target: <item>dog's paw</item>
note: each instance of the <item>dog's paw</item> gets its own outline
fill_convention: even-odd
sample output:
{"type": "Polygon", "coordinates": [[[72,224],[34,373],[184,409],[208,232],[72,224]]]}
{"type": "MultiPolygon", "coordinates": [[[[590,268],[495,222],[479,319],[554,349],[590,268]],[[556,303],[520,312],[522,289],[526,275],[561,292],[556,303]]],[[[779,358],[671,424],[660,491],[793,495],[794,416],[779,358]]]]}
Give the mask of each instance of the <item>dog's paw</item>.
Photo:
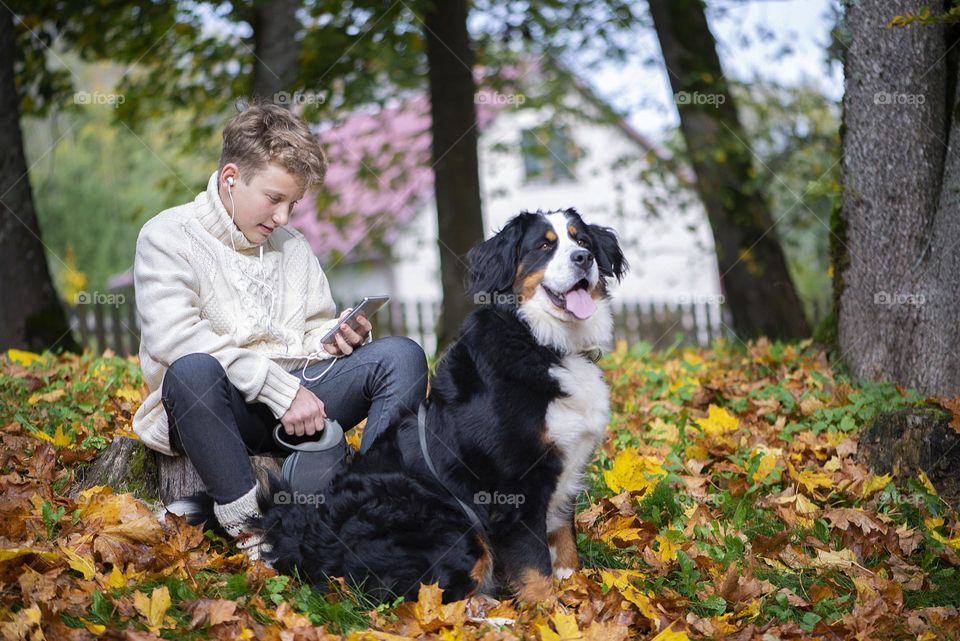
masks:
{"type": "Polygon", "coordinates": [[[559,567],[554,572],[554,576],[559,580],[565,580],[569,578],[574,574],[575,570],[573,568],[563,567],[559,567]]]}

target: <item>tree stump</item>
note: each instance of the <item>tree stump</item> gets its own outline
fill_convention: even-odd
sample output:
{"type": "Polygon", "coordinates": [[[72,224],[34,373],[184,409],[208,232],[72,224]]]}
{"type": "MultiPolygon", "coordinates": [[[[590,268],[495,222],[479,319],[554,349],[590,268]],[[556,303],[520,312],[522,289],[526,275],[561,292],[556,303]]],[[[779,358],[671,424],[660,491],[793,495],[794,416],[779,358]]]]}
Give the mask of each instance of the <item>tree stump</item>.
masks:
{"type": "Polygon", "coordinates": [[[899,477],[915,476],[921,469],[927,476],[941,497],[955,508],[960,502],[960,473],[960,434],[952,427],[953,413],[937,405],[929,405],[880,414],[861,434],[858,451],[858,459],[878,474],[892,474],[899,477]]]}
{"type": "MultiPolygon", "coordinates": [[[[146,501],[168,504],[177,499],[204,491],[204,485],[191,462],[184,456],[170,457],[149,449],[140,441],[125,437],[117,437],[94,461],[79,469],[69,495],[75,499],[81,491],[97,485],[108,485],[116,492],[129,492],[146,501]]],[[[282,455],[257,455],[250,457],[255,473],[262,485],[266,482],[267,474],[271,472],[279,477],[283,459],[282,455]]]]}

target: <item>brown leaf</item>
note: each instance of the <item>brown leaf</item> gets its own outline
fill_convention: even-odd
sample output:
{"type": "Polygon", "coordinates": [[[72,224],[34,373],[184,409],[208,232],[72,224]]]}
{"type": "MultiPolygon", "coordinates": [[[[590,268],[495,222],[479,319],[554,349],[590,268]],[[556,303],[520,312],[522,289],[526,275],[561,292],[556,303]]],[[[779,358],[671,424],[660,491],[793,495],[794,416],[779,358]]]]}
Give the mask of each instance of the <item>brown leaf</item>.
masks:
{"type": "Polygon", "coordinates": [[[867,513],[862,510],[850,508],[832,508],[823,512],[823,516],[832,526],[845,531],[852,525],[858,528],[863,535],[868,535],[872,532],[884,533],[886,528],[872,519],[867,513]]]}
{"type": "Polygon", "coordinates": [[[199,599],[194,601],[184,602],[180,606],[194,615],[188,627],[192,629],[208,625],[213,626],[225,622],[238,620],[238,616],[235,614],[237,602],[221,599],[199,599]]]}

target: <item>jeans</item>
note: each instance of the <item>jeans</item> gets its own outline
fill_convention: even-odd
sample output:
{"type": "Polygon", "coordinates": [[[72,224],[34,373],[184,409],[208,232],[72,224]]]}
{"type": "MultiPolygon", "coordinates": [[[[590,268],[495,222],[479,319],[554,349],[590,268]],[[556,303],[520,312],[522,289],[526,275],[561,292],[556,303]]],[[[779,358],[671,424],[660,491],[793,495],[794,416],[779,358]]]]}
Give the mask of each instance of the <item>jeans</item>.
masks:
{"type": "MultiPolygon", "coordinates": [[[[171,448],[187,456],[196,469],[210,496],[219,504],[228,503],[247,493],[256,483],[249,455],[265,453],[287,454],[272,441],[273,428],[279,423],[267,406],[259,402],[247,403],[242,394],[228,379],[225,370],[215,358],[206,353],[191,353],[175,360],[164,374],[161,397],[168,416],[171,448]]],[[[424,352],[416,342],[404,337],[384,337],[357,348],[350,356],[342,357],[331,365],[330,360],[315,362],[306,368],[306,378],[313,378],[330,368],[318,381],[306,381],[302,368],[291,372],[324,403],[327,418],[338,421],[345,431],[367,418],[361,442],[361,452],[365,452],[384,429],[405,414],[415,412],[426,396],[427,366],[424,352]]]]}

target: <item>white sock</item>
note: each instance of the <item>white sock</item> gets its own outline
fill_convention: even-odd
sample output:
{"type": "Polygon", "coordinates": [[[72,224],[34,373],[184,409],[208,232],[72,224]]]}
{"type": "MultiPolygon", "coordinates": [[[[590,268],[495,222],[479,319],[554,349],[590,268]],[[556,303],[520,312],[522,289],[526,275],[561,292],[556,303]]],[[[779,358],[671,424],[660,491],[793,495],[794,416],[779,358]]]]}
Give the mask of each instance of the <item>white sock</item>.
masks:
{"type": "Polygon", "coordinates": [[[237,499],[226,504],[215,503],[213,509],[216,517],[220,524],[230,536],[236,538],[247,529],[247,522],[249,518],[262,516],[257,503],[257,495],[259,488],[259,482],[256,482],[252,489],[237,499]]]}

